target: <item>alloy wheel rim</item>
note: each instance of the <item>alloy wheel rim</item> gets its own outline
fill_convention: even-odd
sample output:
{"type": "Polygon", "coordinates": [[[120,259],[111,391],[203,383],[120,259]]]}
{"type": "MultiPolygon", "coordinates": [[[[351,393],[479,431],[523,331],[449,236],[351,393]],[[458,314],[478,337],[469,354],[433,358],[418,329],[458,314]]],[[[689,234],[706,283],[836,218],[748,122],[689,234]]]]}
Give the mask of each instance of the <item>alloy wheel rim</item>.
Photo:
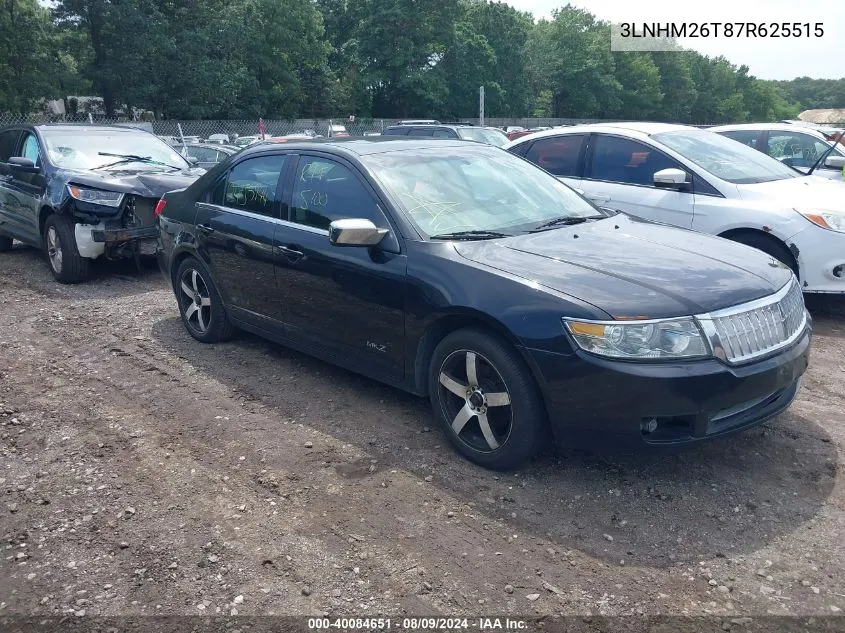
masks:
{"type": "Polygon", "coordinates": [[[62,245],[59,235],[54,226],[50,226],[47,233],[47,253],[52,267],[55,272],[60,273],[62,269],[63,259],[62,245]]]}
{"type": "Polygon", "coordinates": [[[438,378],[438,392],[442,411],[452,430],[460,441],[477,452],[490,453],[501,448],[508,441],[513,424],[512,399],[504,379],[492,363],[486,357],[471,350],[459,350],[450,354],[442,363],[438,378]]]}
{"type": "Polygon", "coordinates": [[[180,294],[183,318],[189,327],[199,334],[203,334],[207,331],[210,324],[211,312],[211,301],[209,289],[199,271],[192,269],[187,269],[180,280],[180,294]]]}

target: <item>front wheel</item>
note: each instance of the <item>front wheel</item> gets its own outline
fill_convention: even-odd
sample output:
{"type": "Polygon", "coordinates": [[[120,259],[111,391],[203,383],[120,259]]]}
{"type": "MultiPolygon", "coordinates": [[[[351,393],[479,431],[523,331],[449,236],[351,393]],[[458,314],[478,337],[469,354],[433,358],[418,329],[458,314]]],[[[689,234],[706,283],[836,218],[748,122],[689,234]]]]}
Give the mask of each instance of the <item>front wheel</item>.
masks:
{"type": "Polygon", "coordinates": [[[479,465],[498,470],[515,468],[534,455],[546,433],[546,412],[537,386],[528,368],[513,346],[483,330],[465,329],[450,333],[435,349],[430,366],[429,393],[434,412],[450,440],[463,455],[479,465]]]}
{"type": "Polygon", "coordinates": [[[78,251],[76,242],[74,221],[63,215],[53,214],[47,218],[43,234],[44,248],[52,274],[59,283],[69,284],[82,282],[88,279],[90,275],[90,260],[81,256],[78,251]]]}
{"type": "Polygon", "coordinates": [[[0,235],[0,252],[12,250],[13,244],[13,240],[11,237],[4,235],[0,235]]]}
{"type": "Polygon", "coordinates": [[[194,338],[205,343],[212,343],[222,341],[231,337],[233,330],[218,292],[207,269],[199,260],[189,257],[182,262],[177,270],[175,291],[183,324],[194,338]]]}

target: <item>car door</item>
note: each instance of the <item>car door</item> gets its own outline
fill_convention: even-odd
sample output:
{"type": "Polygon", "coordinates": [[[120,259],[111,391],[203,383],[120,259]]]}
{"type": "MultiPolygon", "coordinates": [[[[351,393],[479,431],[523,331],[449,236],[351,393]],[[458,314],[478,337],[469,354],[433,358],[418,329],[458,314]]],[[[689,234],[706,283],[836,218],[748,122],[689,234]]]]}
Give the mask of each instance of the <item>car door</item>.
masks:
{"type": "MultiPolygon", "coordinates": [[[[583,169],[584,148],[586,147],[587,134],[568,134],[541,138],[527,144],[524,155],[526,159],[548,171],[573,188],[580,189],[581,176],[583,169]]],[[[596,202],[604,203],[608,201],[594,195],[600,199],[596,202]]]]}
{"type": "Polygon", "coordinates": [[[12,191],[14,175],[7,161],[15,154],[22,131],[17,129],[0,131],[0,229],[12,235],[18,236],[19,228],[16,221],[17,215],[12,213],[10,206],[14,202],[10,202],[10,192],[12,191]]]}
{"type": "Polygon", "coordinates": [[[654,221],[691,229],[693,222],[695,200],[692,185],[683,191],[655,186],[653,182],[654,173],[669,168],[681,169],[689,174],[689,169],[651,145],[619,136],[604,134],[592,134],[589,140],[585,158],[585,170],[580,185],[586,196],[599,203],[627,213],[654,221]]]}
{"type": "Polygon", "coordinates": [[[280,190],[281,180],[288,158],[283,154],[266,154],[249,158],[236,163],[219,179],[206,200],[198,202],[195,222],[200,251],[206,260],[225,303],[237,318],[264,325],[278,319],[280,311],[274,266],[274,235],[282,213],[282,206],[280,190]]]}
{"type": "Polygon", "coordinates": [[[9,177],[6,181],[5,202],[5,211],[9,224],[10,232],[14,232],[16,236],[31,243],[39,244],[40,240],[38,219],[42,199],[46,189],[46,181],[40,145],[35,133],[27,130],[19,138],[17,147],[12,156],[30,159],[39,168],[39,172],[24,171],[17,169],[9,169],[9,177]]]}
{"type": "Polygon", "coordinates": [[[390,380],[401,379],[404,373],[404,289],[407,258],[401,251],[395,230],[383,211],[376,193],[355,167],[337,158],[316,154],[302,154],[292,175],[289,221],[281,223],[276,233],[277,262],[276,277],[285,297],[281,318],[293,337],[311,347],[338,358],[345,365],[354,364],[362,373],[390,380]],[[384,241],[376,247],[337,246],[329,243],[329,222],[343,218],[365,218],[390,231],[384,241]]]}

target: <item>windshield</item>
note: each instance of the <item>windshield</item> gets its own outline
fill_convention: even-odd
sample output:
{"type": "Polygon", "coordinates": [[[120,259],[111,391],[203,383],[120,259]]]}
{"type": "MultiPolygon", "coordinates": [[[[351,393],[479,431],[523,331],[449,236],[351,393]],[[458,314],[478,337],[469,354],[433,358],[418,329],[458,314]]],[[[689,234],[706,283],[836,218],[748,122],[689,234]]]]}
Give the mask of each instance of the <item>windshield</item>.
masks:
{"type": "Polygon", "coordinates": [[[462,139],[475,141],[499,147],[504,146],[508,141],[507,136],[503,133],[496,130],[481,128],[461,128],[458,133],[462,139]]]}
{"type": "Polygon", "coordinates": [[[58,167],[70,169],[89,170],[122,161],[119,155],[130,155],[144,157],[164,165],[134,162],[125,162],[115,165],[111,169],[137,169],[142,165],[147,169],[166,169],[170,167],[186,169],[191,166],[175,149],[153,135],[140,132],[130,132],[107,130],[92,130],[82,128],[78,130],[67,130],[47,129],[42,131],[50,161],[58,167]],[[111,156],[100,155],[101,152],[111,156]]]}
{"type": "Polygon", "coordinates": [[[651,137],[662,143],[711,174],[723,180],[736,184],[760,183],[799,177],[800,173],[761,152],[716,133],[704,130],[684,130],[656,134],[651,137]]]}
{"type": "Polygon", "coordinates": [[[574,219],[602,216],[599,210],[558,180],[525,160],[496,148],[467,143],[466,147],[449,148],[448,155],[438,148],[392,151],[362,156],[362,160],[385,189],[427,237],[464,231],[485,231],[512,234],[536,229],[549,221],[564,217],[574,219]]]}

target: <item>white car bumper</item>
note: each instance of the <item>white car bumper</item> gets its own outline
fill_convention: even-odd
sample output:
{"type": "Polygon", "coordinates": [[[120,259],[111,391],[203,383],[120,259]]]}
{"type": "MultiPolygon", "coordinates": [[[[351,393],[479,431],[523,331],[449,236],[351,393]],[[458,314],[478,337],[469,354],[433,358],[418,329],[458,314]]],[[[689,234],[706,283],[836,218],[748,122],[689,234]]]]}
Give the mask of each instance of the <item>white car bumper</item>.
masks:
{"type": "Polygon", "coordinates": [[[787,241],[794,255],[797,255],[801,283],[804,291],[811,293],[845,293],[845,233],[833,231],[811,224],[787,241]]]}

